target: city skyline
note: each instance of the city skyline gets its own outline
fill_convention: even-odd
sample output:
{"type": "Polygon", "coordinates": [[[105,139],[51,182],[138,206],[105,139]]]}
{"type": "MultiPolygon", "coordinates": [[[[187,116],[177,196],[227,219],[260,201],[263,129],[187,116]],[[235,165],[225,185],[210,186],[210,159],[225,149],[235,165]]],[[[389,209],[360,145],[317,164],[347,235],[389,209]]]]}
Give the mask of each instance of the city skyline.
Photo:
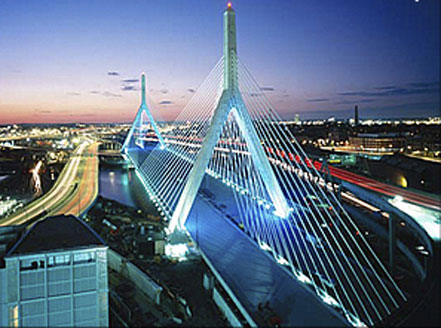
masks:
{"type": "Polygon", "coordinates": [[[441,132],[439,58],[439,3],[428,0],[339,0],[325,3],[321,0],[239,0],[235,3],[218,0],[119,1],[73,0],[21,2],[6,0],[0,4],[3,20],[0,27],[0,105],[0,326],[211,326],[291,327],[318,326],[441,326],[440,303],[441,185],[441,132]]]}
{"type": "MultiPolygon", "coordinates": [[[[0,8],[9,14],[1,20],[0,53],[0,123],[130,122],[134,117],[140,101],[139,90],[140,73],[145,70],[147,77],[148,103],[155,117],[172,121],[187,102],[222,53],[219,14],[225,6],[226,1],[191,1],[182,2],[108,2],[104,8],[100,2],[56,2],[34,1],[23,3],[3,1],[0,8]]],[[[239,55],[253,73],[264,92],[283,118],[290,119],[297,113],[303,118],[349,117],[355,104],[359,105],[361,118],[390,117],[419,117],[439,115],[440,106],[439,57],[439,1],[342,1],[337,4],[318,1],[289,2],[237,0],[232,4],[242,20],[238,23],[239,55]]]]}

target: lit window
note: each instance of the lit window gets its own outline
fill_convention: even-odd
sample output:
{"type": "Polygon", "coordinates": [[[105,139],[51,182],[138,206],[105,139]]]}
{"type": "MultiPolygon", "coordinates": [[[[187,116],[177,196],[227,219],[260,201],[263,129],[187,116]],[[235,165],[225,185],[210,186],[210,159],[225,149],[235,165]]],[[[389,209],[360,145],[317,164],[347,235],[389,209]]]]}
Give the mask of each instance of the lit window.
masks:
{"type": "Polygon", "coordinates": [[[93,252],[82,253],[74,254],[74,264],[79,263],[83,263],[94,262],[95,260],[95,253],[93,252]]]}

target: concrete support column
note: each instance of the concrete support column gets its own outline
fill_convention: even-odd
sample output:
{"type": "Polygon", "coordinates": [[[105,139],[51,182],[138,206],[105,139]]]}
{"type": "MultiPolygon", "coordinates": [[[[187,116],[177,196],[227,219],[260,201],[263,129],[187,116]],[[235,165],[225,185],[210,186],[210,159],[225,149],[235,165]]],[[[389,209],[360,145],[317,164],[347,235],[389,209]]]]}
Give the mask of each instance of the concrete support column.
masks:
{"type": "Polygon", "coordinates": [[[396,252],[396,223],[397,219],[393,213],[389,213],[389,261],[389,265],[390,273],[393,274],[395,269],[396,259],[395,260],[396,252]]]}

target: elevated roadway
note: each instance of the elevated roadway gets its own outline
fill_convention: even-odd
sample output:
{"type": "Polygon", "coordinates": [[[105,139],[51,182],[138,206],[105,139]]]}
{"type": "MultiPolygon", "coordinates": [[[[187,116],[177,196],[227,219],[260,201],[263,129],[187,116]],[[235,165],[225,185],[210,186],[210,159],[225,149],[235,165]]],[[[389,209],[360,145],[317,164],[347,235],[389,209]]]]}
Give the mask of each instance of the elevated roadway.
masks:
{"type": "MultiPolygon", "coordinates": [[[[398,187],[339,168],[329,165],[329,173],[335,178],[392,198],[396,196],[401,196],[405,201],[429,208],[437,211],[441,211],[441,198],[423,193],[398,187]]],[[[299,163],[304,161],[308,167],[314,166],[318,171],[322,171],[322,163],[318,161],[314,161],[308,158],[301,158],[292,154],[279,149],[274,149],[266,146],[267,155],[273,165],[282,165],[284,161],[278,161],[279,158],[284,159],[289,159],[290,161],[299,163]]],[[[167,143],[178,143],[182,145],[191,145],[196,148],[200,148],[202,139],[190,137],[185,138],[178,136],[163,135],[167,143]]],[[[151,142],[157,142],[158,140],[151,132],[145,137],[140,139],[151,142]]],[[[297,168],[293,164],[292,169],[297,168]]]]}
{"type": "MultiPolygon", "coordinates": [[[[329,166],[329,170],[331,175],[336,178],[358,186],[390,197],[401,196],[406,201],[436,210],[441,212],[441,203],[439,198],[434,197],[421,193],[415,191],[409,190],[375,180],[374,179],[359,175],[337,167],[329,166]]],[[[315,161],[314,166],[320,171],[323,165],[319,162],[315,161]]]]}
{"type": "Polygon", "coordinates": [[[73,214],[78,215],[91,206],[95,199],[98,193],[98,142],[91,143],[87,142],[82,142],[73,153],[70,159],[63,169],[59,177],[53,187],[44,195],[31,203],[18,212],[10,216],[0,220],[0,226],[25,224],[29,221],[57,214],[73,214]]]}

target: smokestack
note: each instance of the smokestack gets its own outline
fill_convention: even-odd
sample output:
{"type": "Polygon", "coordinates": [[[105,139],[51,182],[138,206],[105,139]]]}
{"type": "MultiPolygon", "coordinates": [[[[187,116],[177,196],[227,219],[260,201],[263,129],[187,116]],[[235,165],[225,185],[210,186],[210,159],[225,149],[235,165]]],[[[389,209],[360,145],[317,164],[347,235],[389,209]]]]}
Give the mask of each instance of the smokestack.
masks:
{"type": "Polygon", "coordinates": [[[359,116],[358,109],[358,105],[355,105],[354,112],[354,125],[357,126],[358,126],[359,122],[359,116]]]}

